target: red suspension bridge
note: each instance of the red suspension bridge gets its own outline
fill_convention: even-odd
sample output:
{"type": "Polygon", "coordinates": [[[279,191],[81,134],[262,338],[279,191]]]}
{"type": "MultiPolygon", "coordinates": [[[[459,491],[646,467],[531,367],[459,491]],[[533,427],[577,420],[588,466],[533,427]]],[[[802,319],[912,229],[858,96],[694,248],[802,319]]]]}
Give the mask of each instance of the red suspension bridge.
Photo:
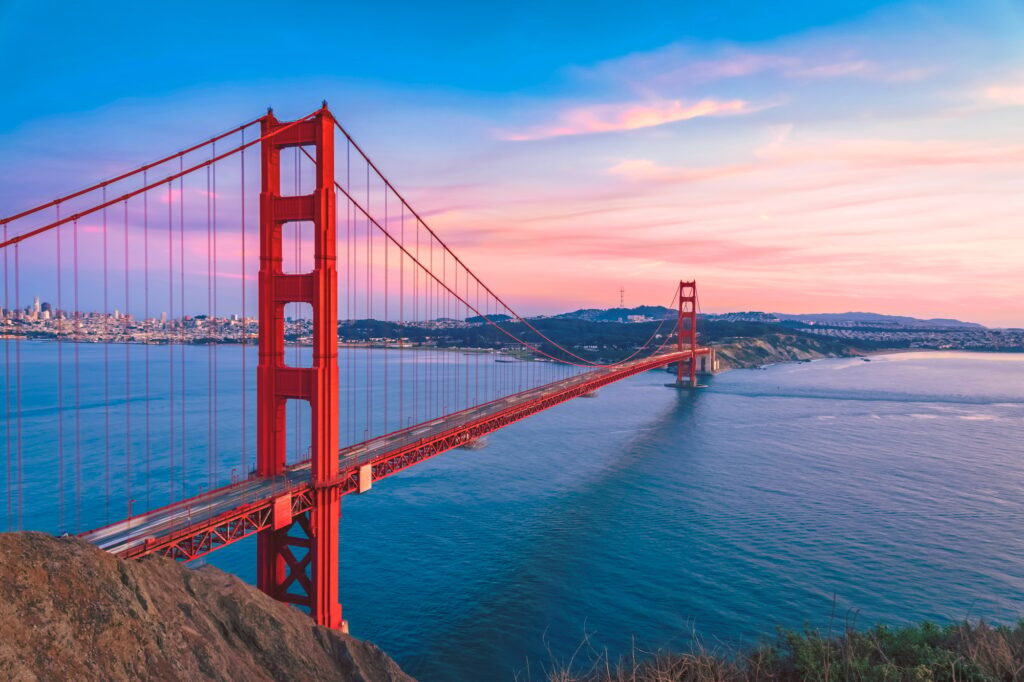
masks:
{"type": "Polygon", "coordinates": [[[319,624],[343,628],[338,588],[340,497],[370,489],[374,482],[553,406],[644,371],[675,365],[677,387],[695,387],[699,362],[708,370],[714,352],[697,344],[697,287],[691,280],[674,286],[675,317],[651,324],[650,339],[615,362],[599,362],[554,340],[541,322],[520,316],[461,260],[413,209],[325,107],[290,123],[268,114],[139,168],[2,219],[3,289],[4,437],[7,529],[29,527],[72,532],[125,559],[157,554],[188,561],[255,534],[257,585],[274,598],[304,608],[319,624]],[[27,291],[48,296],[25,305],[27,291]]]}

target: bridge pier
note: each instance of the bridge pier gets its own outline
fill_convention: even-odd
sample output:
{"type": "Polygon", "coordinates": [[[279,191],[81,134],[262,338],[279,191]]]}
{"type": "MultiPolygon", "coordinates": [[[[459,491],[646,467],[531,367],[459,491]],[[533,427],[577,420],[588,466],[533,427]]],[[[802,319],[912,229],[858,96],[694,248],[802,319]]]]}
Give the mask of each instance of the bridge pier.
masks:
{"type": "Polygon", "coordinates": [[[691,375],[689,366],[682,373],[677,366],[674,370],[670,365],[666,370],[677,375],[676,381],[664,385],[667,387],[687,390],[692,389],[706,388],[707,385],[698,383],[697,378],[713,376],[718,371],[718,362],[714,348],[710,347],[702,354],[676,364],[687,364],[696,361],[696,370],[692,373],[693,379],[684,378],[681,382],[678,375],[682,374],[685,378],[691,375]]]}
{"type": "Polygon", "coordinates": [[[665,384],[666,387],[682,390],[695,390],[707,388],[709,387],[705,384],[693,383],[692,385],[688,380],[681,383],[674,382],[665,384]]]}

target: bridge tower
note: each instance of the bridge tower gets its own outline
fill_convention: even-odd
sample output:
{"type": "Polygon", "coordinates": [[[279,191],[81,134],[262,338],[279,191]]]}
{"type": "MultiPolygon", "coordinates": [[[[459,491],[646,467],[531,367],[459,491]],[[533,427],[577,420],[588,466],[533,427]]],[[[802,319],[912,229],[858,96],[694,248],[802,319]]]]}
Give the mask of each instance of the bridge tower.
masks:
{"type": "Polygon", "coordinates": [[[338,597],[338,566],[340,507],[339,487],[326,484],[337,477],[339,440],[337,326],[336,213],[334,182],[334,119],[325,105],[313,116],[268,138],[268,133],[288,125],[277,120],[269,110],[262,122],[261,162],[259,308],[259,360],[257,372],[257,475],[264,477],[282,476],[286,463],[286,405],[288,400],[306,400],[311,406],[312,505],[295,505],[287,493],[274,501],[272,527],[259,533],[257,540],[257,586],[273,598],[305,608],[319,625],[345,629],[338,597]],[[285,362],[284,305],[293,302],[309,303],[312,308],[313,336],[312,368],[288,367],[285,362]],[[312,222],[314,247],[312,271],[299,274],[284,274],[282,254],[282,224],[299,221],[312,222]],[[315,190],[306,196],[283,196],[281,190],[281,151],[293,147],[303,147],[315,158],[315,190]]]}
{"type": "MultiPolygon", "coordinates": [[[[690,353],[688,370],[689,388],[697,388],[696,371],[697,357],[696,353],[697,343],[697,306],[696,281],[685,282],[680,280],[678,296],[677,350],[681,352],[684,350],[684,335],[688,340],[690,353]]],[[[676,387],[684,387],[684,363],[679,361],[676,365],[676,387]]]]}

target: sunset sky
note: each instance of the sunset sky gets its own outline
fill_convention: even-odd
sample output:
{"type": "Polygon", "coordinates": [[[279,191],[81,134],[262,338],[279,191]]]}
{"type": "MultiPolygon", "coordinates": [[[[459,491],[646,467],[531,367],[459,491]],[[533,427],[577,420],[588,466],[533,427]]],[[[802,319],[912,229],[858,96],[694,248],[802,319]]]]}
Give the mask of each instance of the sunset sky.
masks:
{"type": "Polygon", "coordinates": [[[792,313],[860,311],[965,319],[995,326],[1024,326],[1024,2],[1016,0],[957,2],[705,2],[331,3],[298,5],[261,3],[55,3],[0,1],[0,54],[4,83],[0,122],[0,215],[41,202],[260,115],[270,103],[281,119],[308,113],[326,99],[337,116],[460,256],[523,313],[552,313],[583,306],[614,307],[624,286],[627,305],[668,304],[678,278],[698,279],[704,311],[760,310],[792,313]]]}

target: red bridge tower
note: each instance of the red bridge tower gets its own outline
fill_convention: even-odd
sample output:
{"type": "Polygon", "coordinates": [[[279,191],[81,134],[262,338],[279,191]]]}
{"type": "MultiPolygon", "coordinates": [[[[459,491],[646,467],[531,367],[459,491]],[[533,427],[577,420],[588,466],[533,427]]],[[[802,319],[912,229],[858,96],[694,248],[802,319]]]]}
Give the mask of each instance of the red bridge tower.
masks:
{"type": "Polygon", "coordinates": [[[679,281],[678,298],[677,351],[684,352],[684,336],[688,338],[689,350],[688,370],[689,378],[689,384],[684,384],[684,362],[676,362],[676,378],[675,387],[697,388],[696,374],[697,348],[697,298],[695,281],[679,281]]]}
{"type": "Polygon", "coordinates": [[[325,104],[315,116],[268,138],[269,133],[284,126],[269,112],[262,122],[261,165],[259,307],[259,350],[257,408],[257,475],[267,477],[283,475],[286,463],[286,401],[306,400],[311,407],[313,505],[309,511],[294,514],[290,494],[275,499],[272,528],[260,532],[257,539],[257,586],[273,598],[306,608],[317,623],[332,628],[344,628],[338,596],[338,566],[340,506],[339,486],[326,484],[337,477],[339,444],[338,405],[336,218],[334,183],[334,121],[325,104]],[[312,368],[296,368],[285,365],[284,342],[284,305],[293,302],[305,302],[312,306],[313,336],[312,368]],[[282,264],[282,224],[306,220],[313,225],[314,250],[312,271],[302,274],[284,274],[282,264]],[[281,196],[281,149],[304,146],[315,158],[316,186],[311,195],[281,196]]]}

